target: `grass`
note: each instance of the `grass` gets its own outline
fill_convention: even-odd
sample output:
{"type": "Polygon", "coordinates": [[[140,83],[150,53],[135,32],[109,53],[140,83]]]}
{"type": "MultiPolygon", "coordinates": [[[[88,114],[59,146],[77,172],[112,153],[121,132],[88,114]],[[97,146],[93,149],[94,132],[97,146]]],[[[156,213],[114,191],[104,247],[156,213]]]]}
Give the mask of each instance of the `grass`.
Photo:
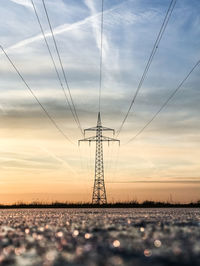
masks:
{"type": "Polygon", "coordinates": [[[53,203],[37,202],[27,203],[21,202],[13,204],[0,204],[0,209],[15,209],[21,208],[19,209],[28,208],[199,208],[200,206],[200,200],[196,201],[198,202],[182,203],[158,202],[152,201],[145,201],[141,203],[137,202],[138,201],[120,202],[116,202],[98,205],[99,204],[94,204],[87,202],[69,203],[71,202],[51,202],[53,203]]]}

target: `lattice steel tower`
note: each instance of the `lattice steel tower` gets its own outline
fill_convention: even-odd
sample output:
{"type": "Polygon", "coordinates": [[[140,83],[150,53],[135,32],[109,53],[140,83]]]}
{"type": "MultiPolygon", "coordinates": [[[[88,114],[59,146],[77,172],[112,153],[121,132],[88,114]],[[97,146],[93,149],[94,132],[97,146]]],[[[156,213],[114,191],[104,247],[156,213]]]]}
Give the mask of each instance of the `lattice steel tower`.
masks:
{"type": "Polygon", "coordinates": [[[93,192],[92,199],[92,203],[97,204],[103,204],[107,203],[106,191],[104,179],[104,173],[103,152],[103,142],[108,142],[108,145],[110,141],[116,141],[120,143],[120,141],[116,139],[104,136],[102,134],[103,131],[112,131],[114,135],[114,129],[109,128],[101,126],[101,116],[99,111],[98,115],[97,126],[95,127],[89,128],[84,130],[84,135],[86,131],[96,131],[96,136],[94,136],[86,138],[79,140],[79,143],[83,141],[88,141],[90,145],[91,142],[96,142],[96,146],[95,165],[95,174],[93,192]]]}

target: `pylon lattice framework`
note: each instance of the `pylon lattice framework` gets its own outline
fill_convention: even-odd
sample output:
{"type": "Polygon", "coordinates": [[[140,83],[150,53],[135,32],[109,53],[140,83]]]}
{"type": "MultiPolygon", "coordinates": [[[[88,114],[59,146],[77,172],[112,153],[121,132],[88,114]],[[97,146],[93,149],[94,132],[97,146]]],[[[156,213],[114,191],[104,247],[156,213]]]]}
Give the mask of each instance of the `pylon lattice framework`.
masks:
{"type": "Polygon", "coordinates": [[[101,123],[101,117],[100,112],[98,113],[97,126],[95,127],[89,128],[84,130],[84,135],[86,131],[96,131],[96,136],[94,136],[86,138],[79,140],[79,143],[85,141],[85,142],[89,142],[89,145],[92,142],[96,142],[95,166],[95,174],[93,191],[92,198],[92,203],[95,204],[106,204],[107,202],[106,190],[105,185],[104,176],[104,172],[103,151],[103,142],[108,142],[108,144],[112,141],[121,143],[118,139],[116,139],[104,136],[102,134],[103,131],[112,131],[114,135],[114,129],[103,127],[101,123]]]}

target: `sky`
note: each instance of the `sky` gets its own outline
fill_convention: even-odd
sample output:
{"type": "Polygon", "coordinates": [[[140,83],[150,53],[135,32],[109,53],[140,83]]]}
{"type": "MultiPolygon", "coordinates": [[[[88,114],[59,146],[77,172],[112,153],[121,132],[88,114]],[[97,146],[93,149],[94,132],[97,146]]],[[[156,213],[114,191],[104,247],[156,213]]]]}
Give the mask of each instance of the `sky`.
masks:
{"type": "MultiPolygon", "coordinates": [[[[30,0],[0,0],[0,43],[13,61],[31,88],[62,130],[73,143],[67,141],[51,123],[20,79],[4,55],[0,51],[0,190],[0,202],[5,203],[24,201],[91,201],[94,175],[94,166],[95,146],[85,143],[78,147],[78,141],[82,137],[66,103],[62,89],[59,84],[30,0]]],[[[105,178],[108,201],[137,200],[170,200],[181,202],[195,201],[200,199],[200,115],[200,95],[199,91],[200,77],[200,68],[197,67],[176,95],[154,121],[133,142],[127,143],[153,116],[200,58],[200,0],[178,0],[158,48],[150,69],[128,118],[119,136],[121,143],[120,147],[116,144],[104,145],[105,178]]],[[[101,115],[103,125],[117,130],[120,126],[135,92],[171,0],[104,0],[104,17],[101,115]]],[[[45,0],[46,4],[73,98],[82,128],[96,126],[98,109],[100,42],[101,0],[45,0]]],[[[46,37],[60,71],[52,39],[43,8],[41,0],[33,0],[45,31],[46,37]]]]}

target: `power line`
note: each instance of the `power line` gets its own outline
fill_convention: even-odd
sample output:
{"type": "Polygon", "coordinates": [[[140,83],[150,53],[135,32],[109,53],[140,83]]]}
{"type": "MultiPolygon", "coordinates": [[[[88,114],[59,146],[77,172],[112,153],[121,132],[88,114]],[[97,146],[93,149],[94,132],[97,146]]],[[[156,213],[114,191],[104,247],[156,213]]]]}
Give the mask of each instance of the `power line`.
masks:
{"type": "Polygon", "coordinates": [[[65,90],[63,86],[61,78],[58,70],[54,59],[48,43],[47,40],[46,36],[45,35],[44,30],[43,28],[38,14],[34,3],[33,0],[31,0],[31,1],[34,11],[35,14],[41,31],[48,51],[52,62],[57,76],[59,82],[62,89],[63,90],[67,105],[68,105],[75,121],[78,127],[81,131],[82,134],[82,131],[78,123],[75,115],[73,111],[68,98],[65,92],[65,90]]]}
{"type": "Polygon", "coordinates": [[[189,77],[194,70],[200,65],[200,59],[193,67],[183,80],[178,86],[171,94],[168,98],[160,108],[155,114],[145,125],[136,135],[127,142],[127,144],[134,140],[137,137],[145,130],[158,115],[166,106],[169,102],[179,90],[185,82],[189,77]]]}
{"type": "Polygon", "coordinates": [[[102,0],[102,4],[101,17],[101,32],[100,47],[100,61],[99,76],[99,113],[101,110],[101,98],[102,82],[102,61],[103,45],[103,23],[104,25],[103,21],[104,17],[103,15],[104,9],[104,0],[102,0]]]}
{"type": "MultiPolygon", "coordinates": [[[[67,87],[70,98],[72,105],[75,118],[75,119],[77,122],[79,128],[80,128],[82,135],[83,133],[83,132],[78,115],[76,109],[71,93],[69,85],[67,79],[66,75],[61,58],[57,44],[53,30],[48,13],[45,2],[46,1],[42,0],[43,5],[44,9],[47,19],[48,23],[51,33],[55,48],[59,61],[60,65],[62,71],[66,86],[67,87]]],[[[67,98],[67,96],[65,90],[63,90],[66,98],[67,98]]]]}
{"type": "Polygon", "coordinates": [[[57,124],[53,118],[51,116],[44,106],[42,104],[33,91],[27,83],[20,72],[19,71],[13,62],[4,49],[0,44],[0,47],[3,52],[7,58],[10,63],[13,67],[23,82],[29,91],[35,99],[38,104],[39,104],[41,108],[52,123],[56,128],[64,137],[66,139],[73,144],[73,143],[66,135],[57,124]]]}
{"type": "Polygon", "coordinates": [[[158,48],[158,46],[162,38],[169,21],[170,18],[176,4],[177,0],[171,0],[170,4],[159,32],[155,42],[149,58],[144,71],[141,78],[136,91],[134,95],[130,105],[126,114],[117,132],[117,136],[120,134],[125,123],[131,110],[133,105],[140,90],[147,75],[149,69],[154,57],[156,52],[158,48]]]}

